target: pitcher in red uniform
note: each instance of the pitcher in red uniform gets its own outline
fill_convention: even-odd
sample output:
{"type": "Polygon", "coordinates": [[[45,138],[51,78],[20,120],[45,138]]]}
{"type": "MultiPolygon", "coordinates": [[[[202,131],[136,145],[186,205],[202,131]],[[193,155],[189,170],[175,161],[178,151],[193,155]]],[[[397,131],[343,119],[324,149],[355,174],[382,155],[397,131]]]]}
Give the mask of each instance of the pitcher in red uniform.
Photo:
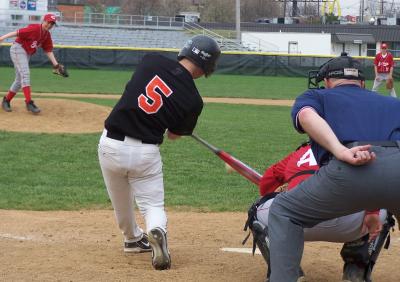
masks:
{"type": "Polygon", "coordinates": [[[56,23],[56,16],[53,14],[46,14],[41,24],[32,24],[4,35],[0,37],[0,43],[7,38],[17,37],[10,48],[10,54],[15,70],[15,79],[9,90],[7,95],[3,98],[2,107],[6,112],[11,112],[12,110],[10,102],[21,88],[24,94],[27,110],[35,114],[40,112],[40,110],[31,98],[31,88],[29,62],[30,58],[37,50],[40,46],[42,48],[54,67],[54,68],[58,68],[58,63],[53,52],[53,44],[50,31],[56,23]]]}
{"type": "Polygon", "coordinates": [[[371,91],[377,91],[380,85],[386,80],[386,87],[390,92],[391,97],[397,97],[394,87],[393,82],[393,76],[394,64],[393,55],[389,52],[387,50],[388,47],[386,43],[381,44],[381,52],[376,55],[374,62],[375,78],[373,87],[371,91]]]}

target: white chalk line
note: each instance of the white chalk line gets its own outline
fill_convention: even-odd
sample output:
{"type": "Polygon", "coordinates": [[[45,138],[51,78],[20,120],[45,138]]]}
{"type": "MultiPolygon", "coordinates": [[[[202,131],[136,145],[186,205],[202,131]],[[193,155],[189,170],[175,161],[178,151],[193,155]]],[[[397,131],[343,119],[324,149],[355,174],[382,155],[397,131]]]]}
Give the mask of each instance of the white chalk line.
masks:
{"type": "Polygon", "coordinates": [[[34,240],[34,238],[30,236],[19,236],[7,233],[0,233],[0,238],[10,239],[14,240],[23,241],[29,241],[34,240]]]}
{"type": "MultiPolygon", "coordinates": [[[[224,252],[230,252],[239,253],[252,254],[252,248],[221,248],[220,250],[224,252]]],[[[262,254],[260,252],[257,248],[255,251],[255,254],[260,255],[262,254]]]]}

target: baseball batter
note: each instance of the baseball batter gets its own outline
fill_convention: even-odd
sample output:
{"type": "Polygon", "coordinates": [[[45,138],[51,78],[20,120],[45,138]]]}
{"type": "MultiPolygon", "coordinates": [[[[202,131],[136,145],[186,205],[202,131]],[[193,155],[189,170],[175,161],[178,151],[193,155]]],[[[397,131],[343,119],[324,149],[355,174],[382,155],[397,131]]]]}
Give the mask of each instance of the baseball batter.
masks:
{"type": "Polygon", "coordinates": [[[25,97],[26,106],[28,111],[36,114],[40,112],[40,110],[31,98],[31,88],[29,62],[31,56],[36,53],[37,50],[40,46],[44,51],[56,70],[60,67],[53,53],[53,44],[50,31],[56,23],[56,16],[53,14],[46,14],[41,24],[31,24],[25,27],[4,35],[0,37],[0,43],[4,40],[8,38],[16,37],[15,41],[10,48],[11,59],[14,65],[15,71],[15,79],[10,88],[7,95],[2,99],[2,108],[7,112],[11,112],[12,110],[10,102],[21,88],[25,97]]]}
{"type": "Polygon", "coordinates": [[[379,86],[384,82],[386,82],[386,87],[390,92],[391,97],[397,97],[394,87],[393,78],[394,63],[393,56],[390,52],[386,51],[388,47],[386,43],[381,44],[381,52],[376,55],[374,60],[374,64],[375,78],[373,87],[371,91],[378,91],[379,86]]]}
{"type": "Polygon", "coordinates": [[[167,219],[164,207],[164,190],[162,164],[159,147],[163,141],[164,133],[171,139],[175,139],[182,135],[190,135],[195,127],[203,106],[203,102],[193,80],[205,75],[207,77],[213,73],[220,54],[220,48],[214,40],[206,36],[200,35],[194,37],[185,44],[178,56],[178,62],[157,54],[146,55],[138,66],[133,76],[126,86],[124,93],[105,122],[105,129],[99,141],[98,154],[103,177],[114,209],[117,222],[124,236],[124,252],[141,252],[152,251],[152,263],[154,268],[158,270],[170,269],[171,261],[167,243],[167,219]],[[135,220],[134,209],[134,200],[145,220],[147,235],[138,225],[135,220]]]}
{"type": "MultiPolygon", "coordinates": [[[[357,250],[352,249],[350,253],[356,253],[355,257],[344,256],[345,266],[344,268],[343,279],[353,281],[356,275],[363,282],[365,271],[368,261],[363,261],[360,252],[369,248],[367,247],[363,248],[367,243],[366,238],[362,238],[368,233],[368,228],[363,224],[365,215],[378,217],[381,225],[384,223],[386,216],[386,211],[382,209],[379,216],[379,211],[362,211],[349,215],[325,221],[318,224],[311,228],[304,228],[304,241],[324,241],[344,243],[348,242],[357,241],[357,250]]],[[[256,218],[263,226],[263,228],[268,227],[268,222],[269,210],[275,198],[269,196],[280,186],[287,183],[287,192],[293,189],[299,184],[314,174],[319,168],[309,143],[301,145],[296,151],[291,153],[282,160],[276,163],[267,169],[261,179],[259,187],[261,196],[265,196],[256,203],[257,207],[256,218]]]]}
{"type": "MultiPolygon", "coordinates": [[[[399,204],[400,198],[400,179],[398,174],[400,167],[400,101],[392,97],[378,95],[365,89],[365,79],[359,62],[349,56],[343,55],[326,62],[318,71],[317,82],[323,81],[327,89],[309,89],[297,98],[292,109],[293,126],[300,132],[305,132],[310,136],[312,149],[316,160],[320,167],[318,172],[299,184],[296,188],[276,196],[270,209],[268,217],[271,261],[271,282],[289,282],[297,280],[304,243],[304,228],[311,228],[324,221],[356,213],[365,210],[374,210],[384,208],[398,216],[400,212],[399,204]]],[[[374,216],[365,215],[364,223],[373,239],[378,234],[380,225],[374,216]]]]}

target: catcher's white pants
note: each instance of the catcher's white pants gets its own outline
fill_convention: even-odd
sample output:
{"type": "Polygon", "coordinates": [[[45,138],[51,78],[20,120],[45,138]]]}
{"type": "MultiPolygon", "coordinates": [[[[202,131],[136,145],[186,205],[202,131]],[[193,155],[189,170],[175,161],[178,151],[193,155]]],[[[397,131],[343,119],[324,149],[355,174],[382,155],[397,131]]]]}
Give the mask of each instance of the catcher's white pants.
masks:
{"type": "MultiPolygon", "coordinates": [[[[372,92],[373,91],[377,92],[378,90],[378,89],[382,83],[387,81],[389,76],[389,74],[387,73],[378,73],[377,77],[375,78],[374,83],[372,88],[372,92]]],[[[397,97],[394,87],[391,89],[390,90],[390,95],[393,97],[397,97]]]]}
{"type": "Polygon", "coordinates": [[[119,141],[106,137],[106,130],[104,130],[99,142],[98,149],[99,160],[105,184],[114,209],[117,222],[124,236],[126,241],[136,240],[141,238],[143,231],[137,224],[135,220],[134,207],[134,200],[145,220],[147,232],[156,227],[161,227],[166,232],[167,220],[164,208],[164,191],[162,167],[162,161],[158,145],[144,144],[139,140],[133,138],[125,137],[125,141],[119,141]]]}
{"type": "MultiPolygon", "coordinates": [[[[362,227],[365,211],[360,212],[325,221],[318,224],[311,228],[304,228],[304,241],[324,241],[341,243],[350,242],[358,239],[367,234],[367,232],[362,232],[362,227]]],[[[257,214],[258,220],[266,226],[268,226],[269,209],[274,199],[271,199],[258,207],[257,214]]],[[[380,219],[383,225],[387,216],[386,210],[380,210],[380,219]]]]}

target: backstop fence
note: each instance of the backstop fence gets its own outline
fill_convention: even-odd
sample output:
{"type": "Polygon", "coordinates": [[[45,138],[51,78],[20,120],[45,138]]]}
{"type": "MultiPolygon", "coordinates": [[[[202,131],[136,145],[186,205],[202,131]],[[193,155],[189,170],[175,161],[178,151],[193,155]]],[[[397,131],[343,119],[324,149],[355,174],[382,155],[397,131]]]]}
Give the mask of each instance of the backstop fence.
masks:
{"type": "MultiPolygon", "coordinates": [[[[217,73],[224,74],[256,75],[271,76],[290,76],[307,77],[310,70],[315,70],[332,57],[326,56],[294,55],[251,52],[239,52],[231,51],[223,53],[218,63],[217,73]]],[[[59,62],[70,68],[84,68],[99,69],[103,68],[112,69],[134,69],[145,54],[156,52],[175,59],[179,50],[173,49],[138,48],[100,47],[96,47],[56,46],[54,52],[59,62]]],[[[363,65],[365,74],[367,79],[374,79],[373,61],[373,57],[357,57],[363,65]]],[[[41,50],[32,57],[30,63],[32,67],[47,66],[50,64],[45,54],[41,50]]],[[[9,52],[10,45],[0,46],[0,66],[12,66],[12,63],[9,52]]],[[[395,68],[395,76],[400,75],[399,71],[395,68]]]]}

